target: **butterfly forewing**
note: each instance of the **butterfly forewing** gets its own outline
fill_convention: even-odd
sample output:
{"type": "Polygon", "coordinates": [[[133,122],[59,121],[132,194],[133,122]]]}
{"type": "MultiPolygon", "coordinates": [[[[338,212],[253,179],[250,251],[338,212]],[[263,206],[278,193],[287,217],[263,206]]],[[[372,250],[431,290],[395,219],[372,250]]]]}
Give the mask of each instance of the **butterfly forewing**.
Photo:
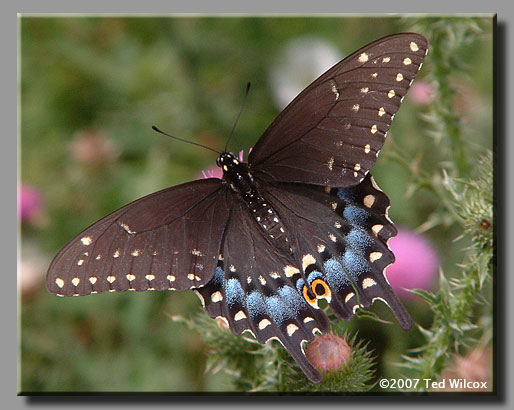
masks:
{"type": "Polygon", "coordinates": [[[65,296],[114,291],[153,289],[157,290],[172,289],[182,290],[203,285],[211,279],[215,268],[222,237],[229,215],[232,199],[220,179],[206,179],[177,186],[155,193],[131,203],[106,217],[85,230],[64,247],[52,261],[47,276],[47,287],[50,292],[65,296]]]}
{"type": "Polygon", "coordinates": [[[249,166],[264,179],[285,182],[295,182],[342,187],[352,186],[360,182],[375,163],[379,152],[383,145],[394,115],[398,110],[402,101],[419,70],[427,52],[428,42],[423,36],[413,33],[403,33],[383,38],[364,47],[337,64],[310,85],[290,103],[265,132],[249,155],[249,166]]]}

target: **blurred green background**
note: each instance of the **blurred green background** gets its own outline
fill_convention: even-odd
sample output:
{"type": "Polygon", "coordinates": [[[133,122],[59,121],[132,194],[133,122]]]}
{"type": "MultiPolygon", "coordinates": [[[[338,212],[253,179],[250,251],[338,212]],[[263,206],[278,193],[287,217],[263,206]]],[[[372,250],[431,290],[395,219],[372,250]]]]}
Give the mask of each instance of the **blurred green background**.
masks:
{"type": "MultiPolygon", "coordinates": [[[[229,148],[234,152],[250,149],[282,108],[278,102],[281,83],[299,82],[300,90],[322,72],[311,74],[299,58],[300,65],[283,61],[293,40],[314,41],[313,47],[327,47],[341,58],[379,37],[411,29],[411,19],[395,17],[337,18],[290,17],[284,18],[146,17],[20,17],[20,117],[21,183],[31,186],[42,199],[32,217],[21,222],[20,337],[20,391],[28,392],[83,391],[226,391],[233,388],[224,374],[205,374],[206,348],[201,338],[181,324],[172,322],[170,315],[191,316],[202,307],[192,292],[174,293],[159,292],[107,294],[62,299],[46,293],[43,276],[52,257],[72,237],[93,222],[130,201],[157,190],[200,177],[200,170],[213,167],[216,156],[212,152],[164,137],[150,130],[153,124],[175,135],[222,150],[241,104],[246,83],[252,81],[249,98],[229,148]]],[[[422,118],[427,102],[413,99],[409,94],[395,120],[391,133],[372,175],[391,199],[390,217],[399,225],[414,229],[424,224],[439,205],[434,196],[420,191],[414,196],[405,195],[410,176],[386,152],[401,152],[407,161],[417,161],[426,172],[438,174],[445,157],[437,148],[422,118]]],[[[458,79],[455,109],[466,126],[464,138],[477,154],[492,146],[492,20],[487,19],[480,39],[457,56],[467,67],[468,75],[458,79]]],[[[418,332],[398,333],[400,328],[362,320],[347,325],[369,339],[378,359],[378,375],[392,376],[399,373],[391,364],[407,348],[416,346],[420,341],[418,332]]],[[[440,225],[426,233],[437,248],[443,267],[454,267],[466,242],[453,243],[460,230],[440,225]]],[[[416,320],[423,324],[431,323],[425,304],[407,306],[416,320]]],[[[430,72],[430,53],[417,81],[421,82],[430,72]]],[[[389,320],[391,314],[380,306],[373,309],[389,320]]],[[[294,52],[309,55],[310,51],[301,51],[301,42],[294,52]]]]}

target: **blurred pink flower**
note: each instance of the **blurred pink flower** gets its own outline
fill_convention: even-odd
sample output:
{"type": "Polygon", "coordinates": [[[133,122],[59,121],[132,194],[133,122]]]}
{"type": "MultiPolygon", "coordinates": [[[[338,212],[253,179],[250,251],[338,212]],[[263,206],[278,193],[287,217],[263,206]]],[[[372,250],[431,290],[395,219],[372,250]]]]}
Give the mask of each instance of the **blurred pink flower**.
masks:
{"type": "Polygon", "coordinates": [[[430,103],[434,97],[435,93],[432,85],[425,81],[419,80],[421,81],[414,82],[410,89],[408,96],[410,101],[418,105],[426,105],[430,103]]]}
{"type": "Polygon", "coordinates": [[[94,129],[90,129],[84,131],[78,132],[75,136],[70,146],[71,153],[75,160],[86,165],[96,166],[105,164],[113,161],[117,159],[120,154],[113,141],[102,132],[94,129]]]}
{"type": "Polygon", "coordinates": [[[430,290],[435,280],[439,264],[438,256],[434,248],[430,242],[422,236],[412,231],[406,229],[400,228],[397,236],[392,238],[388,243],[395,256],[396,260],[387,270],[387,277],[392,287],[399,297],[405,300],[415,300],[417,297],[403,289],[419,289],[430,290]]]}
{"type": "Polygon", "coordinates": [[[484,349],[478,347],[465,356],[457,356],[454,360],[453,364],[444,369],[441,375],[441,380],[446,379],[445,391],[491,391],[492,387],[490,383],[492,366],[491,362],[492,354],[491,350],[488,346],[484,349]],[[469,383],[473,383],[468,387],[460,384],[452,389],[448,379],[464,379],[469,383]],[[482,387],[481,382],[487,382],[487,387],[482,387]]]}
{"type": "Polygon", "coordinates": [[[341,370],[351,357],[351,349],[346,341],[345,336],[341,337],[334,334],[325,334],[321,336],[317,336],[307,347],[306,352],[306,356],[313,366],[322,371],[336,371],[341,370]]]}
{"type": "Polygon", "coordinates": [[[23,184],[18,185],[17,200],[18,219],[22,222],[28,222],[30,223],[35,222],[40,219],[42,215],[43,201],[42,195],[40,193],[36,188],[30,185],[22,183],[23,184]]]}
{"type": "MultiPolygon", "coordinates": [[[[213,166],[209,168],[201,171],[201,175],[198,177],[200,178],[202,177],[207,179],[208,178],[215,178],[222,179],[223,175],[223,172],[221,168],[217,166],[213,166]]],[[[239,154],[239,161],[243,163],[244,159],[243,156],[244,152],[242,149],[239,154]]],[[[251,149],[248,151],[251,152],[251,149]]]]}

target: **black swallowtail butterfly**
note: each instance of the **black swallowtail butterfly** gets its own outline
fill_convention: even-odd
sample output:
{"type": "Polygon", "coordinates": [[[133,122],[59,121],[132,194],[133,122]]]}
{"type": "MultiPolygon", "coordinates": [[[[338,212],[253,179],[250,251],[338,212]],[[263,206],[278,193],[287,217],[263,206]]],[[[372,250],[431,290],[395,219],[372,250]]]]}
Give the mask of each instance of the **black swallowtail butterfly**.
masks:
{"type": "Polygon", "coordinates": [[[411,318],[395,295],[385,276],[385,270],[395,259],[386,242],[398,232],[387,215],[390,200],[377,186],[368,171],[373,167],[395,114],[420,68],[428,50],[428,41],[417,33],[401,33],[383,38],[367,45],[335,65],[311,84],[291,102],[268,128],[250,153],[247,165],[231,153],[223,152],[216,163],[223,169],[223,179],[209,178],[172,187],[136,200],[90,226],[64,247],[52,261],[47,276],[47,287],[50,292],[62,296],[84,295],[109,291],[179,290],[194,289],[211,317],[222,318],[236,335],[248,330],[261,343],[278,338],[312,382],[320,382],[323,376],[307,361],[302,344],[313,339],[315,333],[329,330],[328,318],[318,306],[318,299],[325,299],[337,317],[350,321],[358,307],[369,307],[376,298],[384,301],[392,310],[403,330],[411,327],[411,318]]]}

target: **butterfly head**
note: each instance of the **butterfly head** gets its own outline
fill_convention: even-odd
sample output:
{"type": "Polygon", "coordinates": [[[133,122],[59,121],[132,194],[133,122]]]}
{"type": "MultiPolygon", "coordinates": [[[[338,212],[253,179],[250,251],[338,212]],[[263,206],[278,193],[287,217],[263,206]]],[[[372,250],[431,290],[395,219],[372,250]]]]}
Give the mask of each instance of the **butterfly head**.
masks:
{"type": "Polygon", "coordinates": [[[224,152],[218,157],[216,162],[217,166],[221,168],[225,172],[227,172],[235,166],[240,165],[241,163],[234,153],[230,152],[224,152]]]}

